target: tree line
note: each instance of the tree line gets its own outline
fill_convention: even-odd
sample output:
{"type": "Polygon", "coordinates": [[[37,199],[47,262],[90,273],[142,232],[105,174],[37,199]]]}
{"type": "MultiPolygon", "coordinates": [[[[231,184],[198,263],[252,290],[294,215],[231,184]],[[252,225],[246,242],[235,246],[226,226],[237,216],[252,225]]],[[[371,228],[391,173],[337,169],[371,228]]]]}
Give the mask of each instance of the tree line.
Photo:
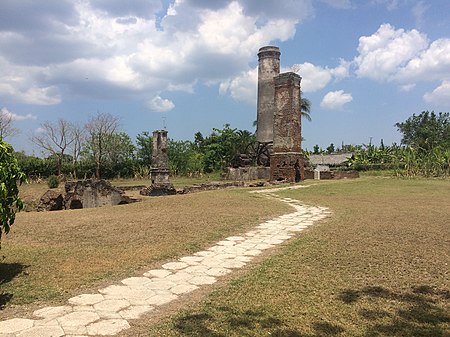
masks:
{"type": "MultiPolygon", "coordinates": [[[[41,132],[31,137],[31,141],[44,151],[45,157],[28,156],[21,152],[15,152],[20,167],[29,178],[38,177],[45,178],[51,175],[62,175],[72,178],[147,178],[150,172],[152,152],[152,134],[146,130],[138,134],[134,142],[127,133],[121,131],[119,118],[107,113],[97,113],[83,125],[72,123],[63,119],[53,122],[44,122],[41,126],[41,132]]],[[[349,164],[349,168],[360,170],[392,169],[410,175],[439,176],[448,176],[450,163],[450,113],[424,111],[418,115],[414,114],[405,121],[394,124],[402,135],[401,144],[384,145],[382,140],[380,145],[344,145],[339,149],[332,144],[324,151],[316,145],[311,152],[305,151],[305,155],[321,153],[353,152],[354,156],[349,164]]],[[[221,170],[229,166],[235,156],[241,153],[247,153],[256,140],[253,132],[232,128],[228,123],[221,128],[214,128],[208,136],[198,132],[194,134],[193,141],[180,141],[168,139],[169,168],[172,175],[197,175],[221,170]]],[[[8,134],[8,129],[0,122],[0,135],[8,134]]]]}
{"type": "MultiPolygon", "coordinates": [[[[63,119],[52,122],[46,121],[40,125],[40,132],[33,135],[29,140],[43,151],[44,158],[27,155],[23,152],[15,152],[21,170],[30,178],[45,178],[52,175],[63,176],[73,179],[86,178],[145,178],[149,176],[152,156],[152,133],[144,131],[137,135],[135,141],[126,133],[121,130],[119,118],[108,113],[98,113],[93,116],[83,125],[73,123],[63,119]]],[[[255,141],[255,136],[251,131],[232,128],[226,123],[221,129],[215,127],[210,134],[205,136],[200,132],[195,133],[193,141],[186,141],[168,140],[168,152],[170,172],[174,175],[197,175],[221,170],[228,166],[235,155],[246,151],[246,147],[255,141]]]]}

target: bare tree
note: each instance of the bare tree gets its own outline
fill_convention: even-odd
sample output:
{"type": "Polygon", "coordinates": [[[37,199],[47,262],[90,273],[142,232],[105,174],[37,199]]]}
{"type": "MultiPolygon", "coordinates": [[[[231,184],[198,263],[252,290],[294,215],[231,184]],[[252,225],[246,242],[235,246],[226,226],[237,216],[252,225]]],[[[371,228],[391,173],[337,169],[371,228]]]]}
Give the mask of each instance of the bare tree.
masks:
{"type": "Polygon", "coordinates": [[[100,168],[104,157],[105,145],[108,138],[109,138],[118,131],[120,123],[119,118],[108,113],[98,113],[94,116],[93,116],[85,126],[87,133],[87,142],[95,162],[96,170],[95,175],[98,180],[100,177],[100,168]]]}
{"type": "Polygon", "coordinates": [[[6,108],[1,108],[0,111],[0,140],[1,140],[7,137],[18,134],[19,130],[17,128],[13,127],[13,120],[14,122],[13,114],[9,112],[6,108]]]}
{"type": "Polygon", "coordinates": [[[72,173],[74,178],[77,178],[77,170],[78,162],[84,141],[85,141],[86,135],[85,129],[80,125],[75,123],[74,123],[72,124],[71,125],[71,129],[73,140],[70,147],[72,151],[72,173]]]}
{"type": "Polygon", "coordinates": [[[55,156],[57,159],[57,165],[58,175],[62,174],[61,173],[63,156],[66,150],[74,141],[74,137],[71,125],[67,120],[60,119],[55,123],[47,121],[45,123],[41,124],[42,132],[36,134],[31,137],[31,141],[48,153],[55,156]]]}

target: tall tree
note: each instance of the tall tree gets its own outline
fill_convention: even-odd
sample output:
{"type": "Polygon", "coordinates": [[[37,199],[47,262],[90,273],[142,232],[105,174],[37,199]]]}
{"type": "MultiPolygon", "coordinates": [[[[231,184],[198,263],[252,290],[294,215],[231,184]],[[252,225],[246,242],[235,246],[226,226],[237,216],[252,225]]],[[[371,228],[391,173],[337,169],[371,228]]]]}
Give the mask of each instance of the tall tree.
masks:
{"type": "Polygon", "coordinates": [[[443,147],[450,150],[450,115],[448,112],[436,114],[435,112],[424,111],[417,116],[414,114],[405,121],[400,123],[396,123],[395,125],[402,134],[402,143],[423,152],[429,151],[437,147],[443,147]]]}
{"type": "Polygon", "coordinates": [[[72,173],[74,178],[77,178],[77,172],[78,160],[80,156],[82,149],[82,147],[86,137],[86,133],[84,128],[80,125],[76,123],[72,123],[71,126],[73,141],[70,147],[72,151],[72,173]]]}
{"type": "Polygon", "coordinates": [[[59,176],[61,173],[62,163],[66,149],[74,142],[74,137],[72,127],[70,123],[64,119],[60,119],[54,123],[47,121],[41,124],[42,131],[32,136],[30,140],[49,154],[56,157],[57,161],[57,172],[59,176]]]}
{"type": "Polygon", "coordinates": [[[11,113],[5,108],[1,108],[0,111],[0,140],[4,139],[7,137],[17,134],[19,130],[13,126],[13,121],[14,121],[12,113],[11,113]]]}
{"type": "Polygon", "coordinates": [[[98,112],[95,116],[91,117],[85,127],[87,132],[87,144],[93,158],[95,162],[95,176],[98,180],[101,176],[101,165],[103,161],[105,153],[105,146],[107,139],[117,132],[119,128],[119,118],[108,113],[102,113],[98,112]]]}
{"type": "Polygon", "coordinates": [[[138,134],[136,138],[137,150],[137,158],[141,163],[142,165],[150,167],[151,163],[152,155],[152,149],[153,145],[152,136],[148,131],[145,131],[141,133],[143,134],[138,134]]]}
{"type": "Polygon", "coordinates": [[[20,169],[16,160],[12,146],[0,139],[0,241],[3,233],[7,234],[15,220],[15,213],[23,208],[23,204],[18,195],[19,193],[17,184],[22,183],[25,179],[25,175],[20,169]]]}

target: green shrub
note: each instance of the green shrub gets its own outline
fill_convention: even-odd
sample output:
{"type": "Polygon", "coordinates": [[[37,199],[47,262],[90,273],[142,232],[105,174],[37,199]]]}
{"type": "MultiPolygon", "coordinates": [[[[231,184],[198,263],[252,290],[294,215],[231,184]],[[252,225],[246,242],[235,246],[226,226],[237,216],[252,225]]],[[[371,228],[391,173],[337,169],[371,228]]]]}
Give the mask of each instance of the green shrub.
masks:
{"type": "Polygon", "coordinates": [[[53,188],[57,188],[59,185],[59,180],[57,176],[53,175],[52,175],[48,177],[47,181],[48,187],[52,189],[53,188]]]}

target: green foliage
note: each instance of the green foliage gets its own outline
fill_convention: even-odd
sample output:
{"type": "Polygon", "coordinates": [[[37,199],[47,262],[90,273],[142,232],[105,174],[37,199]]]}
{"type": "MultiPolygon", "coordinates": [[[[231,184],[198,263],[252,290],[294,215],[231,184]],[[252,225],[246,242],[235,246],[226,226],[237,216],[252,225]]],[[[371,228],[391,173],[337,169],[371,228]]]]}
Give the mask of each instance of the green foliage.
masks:
{"type": "Polygon", "coordinates": [[[401,123],[394,124],[403,135],[402,143],[418,151],[423,152],[429,151],[439,147],[446,149],[450,149],[450,114],[441,112],[437,115],[435,112],[423,111],[418,117],[414,114],[405,121],[401,123]]]}
{"type": "Polygon", "coordinates": [[[136,138],[136,145],[137,143],[136,152],[136,156],[139,162],[143,165],[150,166],[151,164],[152,156],[152,152],[153,142],[152,137],[149,132],[145,131],[141,133],[143,134],[138,134],[136,138]]]}
{"type": "Polygon", "coordinates": [[[15,213],[23,208],[23,204],[21,200],[18,196],[19,192],[17,184],[21,184],[25,179],[25,175],[20,169],[16,159],[14,156],[14,152],[12,146],[0,139],[0,241],[3,232],[7,234],[15,220],[15,213]]]}
{"type": "Polygon", "coordinates": [[[53,175],[52,175],[48,177],[47,182],[48,186],[50,189],[57,188],[59,185],[59,180],[57,176],[53,175]]]}
{"type": "Polygon", "coordinates": [[[331,143],[327,148],[326,150],[328,154],[330,154],[335,152],[335,147],[333,143],[331,143]]]}

